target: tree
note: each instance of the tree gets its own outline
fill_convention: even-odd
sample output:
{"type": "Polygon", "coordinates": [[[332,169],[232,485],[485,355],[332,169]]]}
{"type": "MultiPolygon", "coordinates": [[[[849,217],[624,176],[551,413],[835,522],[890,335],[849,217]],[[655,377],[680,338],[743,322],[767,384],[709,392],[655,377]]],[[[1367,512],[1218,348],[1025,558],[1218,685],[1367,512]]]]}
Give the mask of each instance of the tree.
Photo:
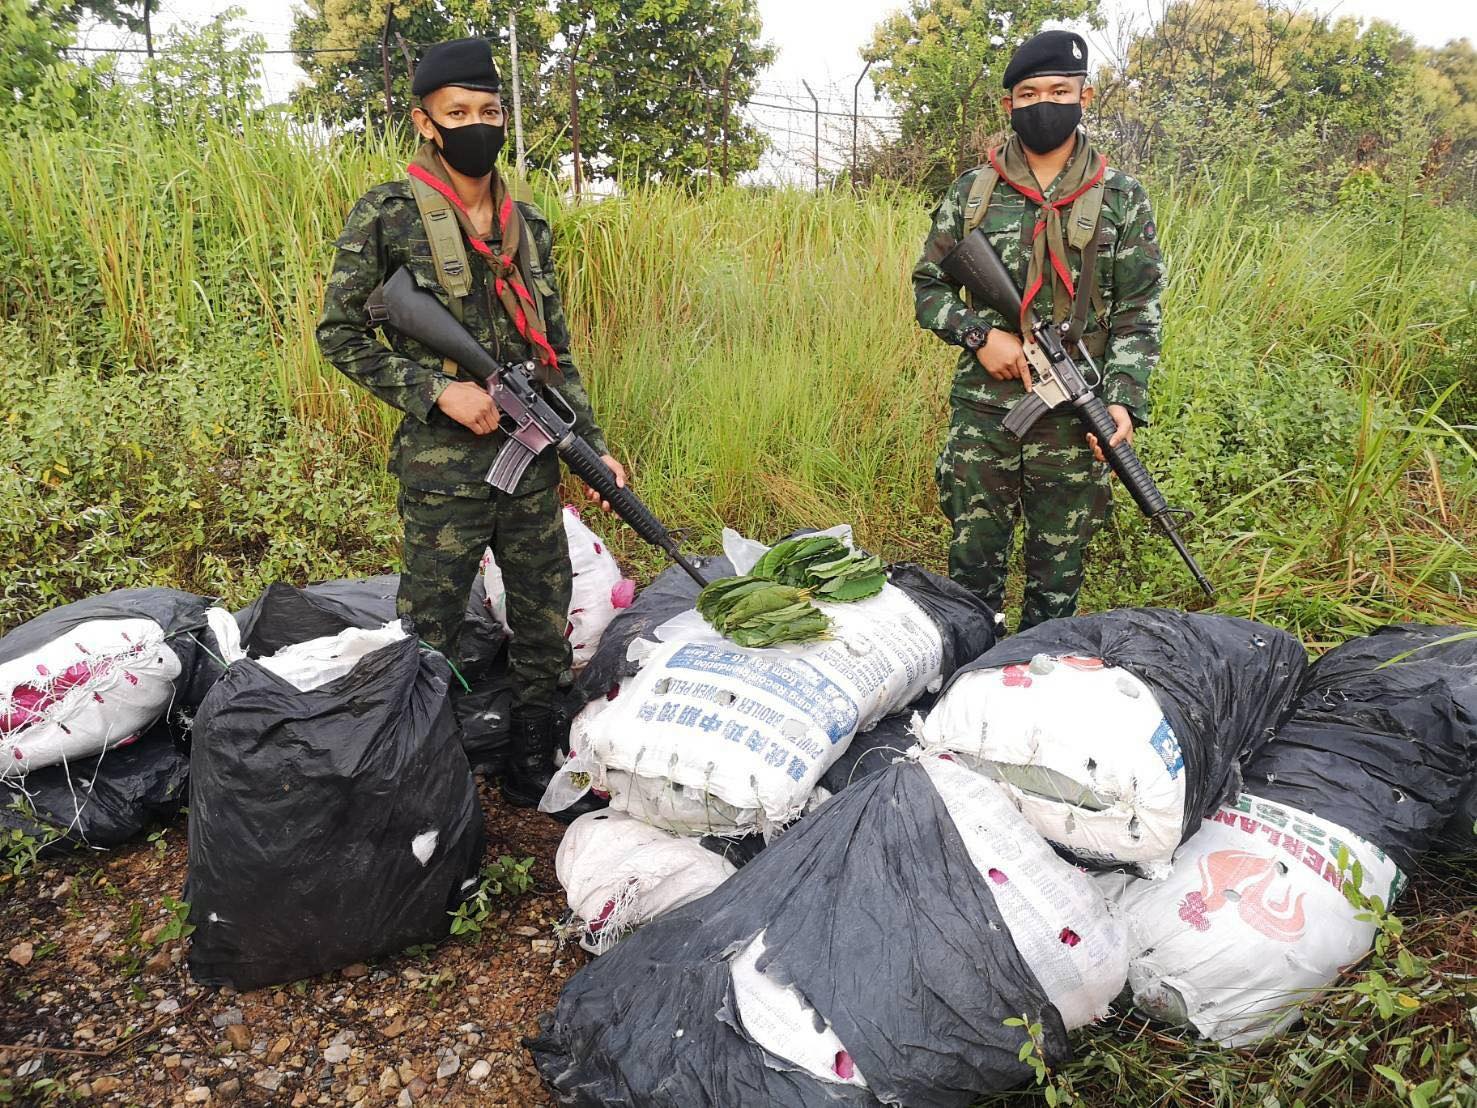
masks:
{"type": "Polygon", "coordinates": [[[1130,40],[1123,70],[1107,82],[1103,105],[1109,133],[1130,164],[1147,162],[1156,147],[1186,165],[1201,164],[1238,145],[1288,146],[1291,136],[1305,136],[1304,157],[1338,171],[1340,158],[1356,168],[1385,164],[1398,148],[1405,158],[1413,126],[1427,139],[1449,146],[1454,131],[1465,129],[1458,80],[1462,72],[1462,44],[1453,43],[1442,52],[1424,50],[1394,25],[1376,20],[1364,25],[1352,18],[1327,19],[1272,0],[1173,0],[1155,25],[1130,40]]]}
{"type": "MultiPolygon", "coordinates": [[[[773,59],[773,49],[759,42],[760,26],[754,0],[516,0],[524,123],[530,162],[553,169],[577,151],[581,178],[601,173],[616,177],[678,179],[722,172],[725,143],[730,174],[756,166],[762,137],[737,114],[752,92],[757,71],[773,59]]],[[[385,117],[383,65],[380,48],[385,11],[375,0],[309,0],[309,9],[298,16],[292,41],[310,81],[293,96],[296,111],[334,122],[380,124],[385,117]]],[[[506,7],[481,0],[393,0],[396,31],[413,59],[425,44],[471,33],[491,39],[504,70],[508,62],[506,7]]],[[[410,108],[408,69],[397,39],[390,39],[393,116],[410,108]]]]}
{"type": "Polygon", "coordinates": [[[243,34],[231,25],[244,14],[241,8],[232,7],[200,26],[177,25],[168,32],[158,57],[145,63],[138,86],[139,94],[148,98],[158,123],[173,130],[200,129],[206,119],[225,120],[238,126],[259,109],[261,72],[260,57],[267,44],[261,36],[243,34]]]}
{"type": "Polygon", "coordinates": [[[753,93],[758,71],[774,60],[774,48],[760,40],[761,24],[754,0],[565,0],[558,8],[566,68],[573,66],[571,125],[578,118],[580,168],[624,180],[726,179],[757,166],[764,137],[738,114],[753,93]]]}
{"type": "Polygon", "coordinates": [[[1045,21],[1098,20],[1096,0],[913,0],[906,10],[892,14],[879,25],[861,56],[872,64],[874,86],[900,112],[900,132],[893,154],[910,152],[926,186],[936,191],[960,172],[982,161],[987,137],[1005,122],[997,108],[1004,68],[1017,45],[1042,29],[1045,21]]]}
{"type": "Polygon", "coordinates": [[[146,13],[151,10],[157,10],[157,2],[149,0],[70,0],[62,9],[69,20],[75,24],[86,14],[102,22],[120,27],[134,33],[143,32],[146,13]]]}
{"type": "Polygon", "coordinates": [[[63,59],[63,52],[73,41],[73,30],[58,0],[0,0],[0,117],[9,116],[37,92],[69,86],[68,73],[73,67],[63,59]]]}
{"type": "MultiPolygon", "coordinates": [[[[320,118],[331,123],[382,126],[387,122],[384,78],[386,61],[381,52],[387,9],[386,0],[308,0],[296,16],[290,42],[309,81],[293,94],[294,109],[302,116],[320,118]]],[[[507,83],[509,4],[478,0],[393,0],[393,22],[388,43],[388,66],[391,82],[391,119],[403,121],[411,108],[410,69],[427,44],[473,34],[490,39],[507,83]]],[[[548,81],[543,72],[550,67],[550,39],[558,28],[544,0],[518,0],[511,6],[517,17],[524,116],[531,151],[536,155],[553,144],[556,134],[546,126],[526,125],[549,117],[544,108],[548,81]]]]}

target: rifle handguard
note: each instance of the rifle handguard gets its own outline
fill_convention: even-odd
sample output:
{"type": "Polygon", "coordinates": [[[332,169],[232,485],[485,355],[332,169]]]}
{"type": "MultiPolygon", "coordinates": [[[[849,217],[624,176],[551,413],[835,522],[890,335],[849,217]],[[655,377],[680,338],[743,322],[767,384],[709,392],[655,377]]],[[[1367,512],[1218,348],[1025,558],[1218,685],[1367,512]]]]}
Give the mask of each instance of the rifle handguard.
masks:
{"type": "Polygon", "coordinates": [[[569,470],[598,493],[625,522],[645,541],[663,550],[701,587],[710,583],[682,553],[672,536],[643,503],[629,488],[618,485],[613,473],[603,460],[583,438],[574,436],[558,449],[569,470]]]}

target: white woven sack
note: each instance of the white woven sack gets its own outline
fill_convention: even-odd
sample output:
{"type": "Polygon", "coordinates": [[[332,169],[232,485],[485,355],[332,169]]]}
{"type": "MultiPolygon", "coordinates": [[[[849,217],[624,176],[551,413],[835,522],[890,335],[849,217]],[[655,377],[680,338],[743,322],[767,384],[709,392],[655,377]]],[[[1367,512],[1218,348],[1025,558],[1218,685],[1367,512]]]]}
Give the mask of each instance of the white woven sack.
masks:
{"type": "Polygon", "coordinates": [[[181,669],[179,658],[167,644],[164,628],[149,618],[88,620],[32,652],[0,665],[0,778],[23,775],[35,769],[97,754],[135,738],[167,713],[181,669]]]}
{"type": "Polygon", "coordinates": [[[1119,875],[1099,875],[1099,883],[1117,902],[1129,926],[1131,960],[1128,978],[1137,1006],[1170,1023],[1188,1025],[1225,1046],[1244,1046],[1281,1032],[1297,1021],[1300,1005],[1328,986],[1345,966],[1364,957],[1373,942],[1375,927],[1342,891],[1357,863],[1360,891],[1389,905],[1404,886],[1404,876],[1382,850],[1339,826],[1287,806],[1242,793],[1235,803],[1221,808],[1178,850],[1170,876],[1160,881],[1137,880],[1119,875]],[[1347,850],[1348,869],[1339,867],[1341,848],[1347,850]]]}
{"type": "Polygon", "coordinates": [[[1127,670],[1106,665],[1098,658],[1036,656],[1029,664],[971,671],[957,679],[924,721],[923,738],[928,749],[953,752],[972,768],[999,781],[1038,832],[1085,862],[1132,866],[1148,875],[1165,873],[1183,832],[1185,776],[1182,752],[1172,728],[1148,686],[1127,670]]]}

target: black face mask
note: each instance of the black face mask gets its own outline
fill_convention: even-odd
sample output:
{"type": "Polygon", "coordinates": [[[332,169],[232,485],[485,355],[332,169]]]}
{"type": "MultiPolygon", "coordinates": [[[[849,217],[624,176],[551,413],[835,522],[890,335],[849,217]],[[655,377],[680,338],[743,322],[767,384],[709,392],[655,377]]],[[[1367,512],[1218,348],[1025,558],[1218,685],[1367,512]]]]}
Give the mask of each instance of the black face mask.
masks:
{"type": "Polygon", "coordinates": [[[479,178],[490,173],[505,142],[505,126],[477,123],[451,128],[444,128],[432,118],[432,124],[441,140],[440,152],[450,167],[466,177],[479,178]]]}
{"type": "Polygon", "coordinates": [[[1083,118],[1081,102],[1059,103],[1045,101],[1012,110],[1010,118],[1012,128],[1029,150],[1044,155],[1057,149],[1069,139],[1083,118]]]}

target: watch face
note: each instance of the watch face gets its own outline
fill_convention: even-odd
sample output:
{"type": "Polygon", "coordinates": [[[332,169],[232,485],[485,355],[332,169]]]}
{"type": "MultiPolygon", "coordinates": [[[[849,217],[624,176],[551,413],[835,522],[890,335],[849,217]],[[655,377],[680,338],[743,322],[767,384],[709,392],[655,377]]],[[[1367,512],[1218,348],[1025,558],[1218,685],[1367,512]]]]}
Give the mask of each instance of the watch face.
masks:
{"type": "Polygon", "coordinates": [[[965,346],[971,350],[977,350],[983,344],[986,334],[981,328],[970,328],[964,332],[963,337],[965,346]]]}

